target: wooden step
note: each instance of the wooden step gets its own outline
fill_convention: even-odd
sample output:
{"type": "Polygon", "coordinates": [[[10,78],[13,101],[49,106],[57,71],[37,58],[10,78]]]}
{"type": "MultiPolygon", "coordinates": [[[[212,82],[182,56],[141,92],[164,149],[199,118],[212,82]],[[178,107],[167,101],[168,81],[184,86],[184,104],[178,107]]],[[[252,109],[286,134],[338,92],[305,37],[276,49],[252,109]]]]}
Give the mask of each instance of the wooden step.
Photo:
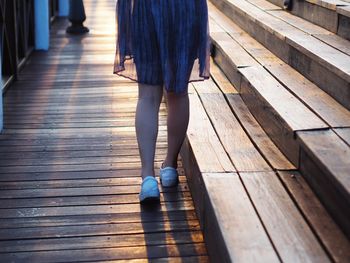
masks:
{"type": "Polygon", "coordinates": [[[350,252],[349,248],[350,244],[346,236],[342,232],[321,203],[300,173],[295,171],[279,171],[280,178],[295,202],[322,243],[332,258],[334,262],[346,262],[350,260],[350,252]]]}
{"type": "MultiPolygon", "coordinates": [[[[224,69],[228,76],[235,76],[230,78],[237,87],[246,103],[272,139],[294,164],[298,166],[298,157],[299,149],[294,137],[294,131],[298,130],[327,128],[328,126],[292,94],[286,89],[264,68],[255,61],[256,66],[247,66],[247,63],[242,64],[241,56],[238,50],[234,57],[227,53],[225,57],[219,56],[219,60],[214,59],[220,64],[224,65],[224,69]],[[235,65],[230,68],[225,65],[235,65]],[[225,62],[221,63],[224,58],[225,62]]],[[[211,34],[215,47],[220,46],[223,41],[223,37],[227,43],[236,43],[228,34],[219,32],[211,34]]],[[[246,56],[250,55],[247,52],[243,51],[246,56]]]]}
{"type": "Polygon", "coordinates": [[[201,90],[202,85],[208,85],[205,83],[195,83],[194,85],[199,94],[200,99],[205,110],[211,121],[211,124],[214,128],[225,150],[237,171],[242,172],[267,171],[271,171],[272,169],[251,141],[249,137],[241,126],[237,118],[233,115],[229,106],[225,99],[225,98],[218,88],[218,93],[206,93],[202,88],[201,90]]]}
{"type": "Polygon", "coordinates": [[[298,197],[303,194],[302,189],[296,189],[292,181],[292,187],[282,183],[282,173],[292,172],[296,174],[295,168],[280,151],[261,127],[244,103],[237,90],[233,88],[212,60],[211,69],[212,78],[205,82],[193,82],[190,86],[190,106],[191,116],[186,140],[181,150],[182,159],[195,205],[201,224],[210,257],[216,262],[251,261],[273,262],[277,261],[294,262],[328,262],[333,259],[337,262],[341,259],[350,258],[348,251],[349,244],[348,240],[317,200],[316,196],[309,190],[310,200],[318,204],[322,215],[319,220],[307,209],[300,211],[299,206],[304,208],[305,204],[298,204],[299,199],[291,197],[289,193],[294,191],[298,197]],[[322,220],[330,222],[335,231],[324,233],[321,228],[322,220]],[[334,238],[340,241],[336,244],[330,242],[334,238]],[[229,163],[223,165],[228,159],[229,163]],[[326,235],[332,233],[331,237],[326,235]]]}
{"type": "MultiPolygon", "coordinates": [[[[215,5],[232,20],[281,59],[296,69],[303,75],[312,81],[346,107],[350,110],[350,56],[342,51],[304,31],[285,21],[276,15],[274,15],[278,10],[271,10],[257,7],[257,2],[262,3],[266,3],[266,1],[257,1],[253,4],[245,0],[212,0],[211,2],[215,5]]],[[[333,39],[339,47],[344,45],[333,39]]],[[[265,5],[259,4],[260,7],[265,5]]]]}
{"type": "MultiPolygon", "coordinates": [[[[347,252],[343,249],[350,246],[349,242],[345,235],[331,218],[316,196],[300,174],[292,169],[295,168],[289,164],[279,150],[274,148],[275,147],[264,132],[243,102],[240,96],[233,94],[225,94],[234,113],[251,139],[268,162],[277,170],[280,178],[300,209],[319,238],[332,256],[333,260],[337,262],[341,262],[346,258],[350,258],[350,251],[347,252]],[[336,238],[332,237],[335,232],[336,238]]],[[[350,143],[350,129],[337,129],[340,134],[350,143]]]]}
{"type": "MultiPolygon", "coordinates": [[[[350,2],[347,0],[306,0],[304,1],[292,1],[292,7],[290,10],[293,14],[303,18],[328,30],[345,38],[350,40],[350,2]]],[[[279,7],[284,8],[284,0],[269,0],[267,1],[279,7]]],[[[255,3],[262,3],[259,1],[253,0],[249,0],[250,2],[255,3]]]]}
{"type": "Polygon", "coordinates": [[[215,46],[215,59],[226,74],[230,81],[240,87],[241,77],[237,70],[233,72],[232,68],[260,65],[266,69],[286,87],[291,92],[301,100],[329,125],[333,127],[346,127],[350,125],[350,112],[338,103],[329,95],[276,56],[244,31],[229,19],[223,16],[221,12],[210,4],[210,26],[212,34],[213,44],[218,43],[215,46]],[[226,46],[233,46],[238,52],[222,52],[223,44],[222,38],[226,39],[226,46]],[[234,59],[235,63],[227,59],[230,55],[234,59]]]}
{"type": "MultiPolygon", "coordinates": [[[[350,112],[339,104],[334,99],[311,82],[256,41],[230,20],[223,17],[221,12],[215,6],[210,5],[211,38],[215,48],[215,60],[220,66],[233,84],[237,86],[240,91],[244,93],[241,87],[245,88],[246,94],[252,84],[254,84],[262,86],[261,92],[265,92],[265,96],[262,102],[269,101],[274,104],[271,110],[280,112],[282,120],[287,123],[290,130],[314,129],[333,127],[350,127],[350,112]],[[234,55],[230,52],[224,52],[225,46],[229,46],[231,44],[240,47],[234,55]],[[266,86],[279,92],[267,93],[266,86]],[[279,99],[273,98],[279,95],[279,99]],[[251,60],[253,62],[244,63],[251,60]],[[288,104],[283,102],[288,100],[288,104]]],[[[267,133],[273,138],[277,138],[272,129],[270,124],[265,129],[272,131],[267,133]]],[[[255,109],[257,110],[259,106],[254,104],[255,109]]],[[[272,125],[280,125],[273,121],[272,125]]],[[[270,118],[276,114],[268,116],[270,118]]],[[[261,124],[265,121],[261,119],[261,124]]],[[[292,159],[292,155],[287,155],[292,159]]],[[[256,112],[255,115],[260,114],[256,112]]]]}
{"type": "Polygon", "coordinates": [[[349,40],[350,40],[350,3],[345,1],[335,0],[306,0],[304,1],[293,1],[293,7],[291,11],[292,13],[323,27],[349,40]]]}
{"type": "Polygon", "coordinates": [[[333,131],[331,129],[319,131],[297,131],[297,137],[301,144],[300,165],[300,170],[323,202],[327,206],[329,211],[343,228],[349,237],[350,235],[350,225],[349,221],[350,215],[350,179],[349,175],[350,167],[350,147],[333,131]]]}
{"type": "Polygon", "coordinates": [[[204,234],[208,247],[210,257],[218,262],[227,262],[246,261],[255,262],[262,260],[269,262],[279,262],[278,257],[251,203],[238,175],[234,173],[202,173],[203,181],[204,200],[206,208],[204,216],[205,217],[204,226],[204,234]]]}
{"type": "MultiPolygon", "coordinates": [[[[210,123],[210,121],[194,89],[189,85],[190,110],[191,114],[187,135],[183,144],[182,149],[187,149],[181,151],[181,156],[187,168],[188,183],[191,189],[193,199],[196,204],[196,209],[198,216],[202,216],[204,209],[204,204],[202,203],[203,197],[202,199],[203,189],[202,190],[203,183],[201,173],[219,172],[223,173],[236,171],[229,159],[214,130],[210,123]]],[[[203,217],[201,219],[203,222],[203,217]]]]}
{"type": "Polygon", "coordinates": [[[247,0],[259,8],[272,15],[297,28],[306,33],[311,35],[316,38],[337,49],[350,56],[350,42],[342,37],[326,29],[304,19],[291,13],[284,10],[277,6],[270,3],[272,1],[262,0],[257,1],[251,0],[247,0]]]}
{"type": "MultiPolygon", "coordinates": [[[[214,47],[214,59],[227,75],[227,76],[236,87],[242,97],[244,103],[232,98],[236,94],[226,94],[233,110],[240,108],[231,104],[246,105],[269,137],[297,168],[302,167],[307,160],[301,157],[307,146],[302,141],[297,139],[296,134],[303,131],[316,135],[323,130],[333,129],[341,134],[337,139],[339,143],[349,138],[350,112],[342,106],[330,96],[295,70],[269,51],[227,18],[223,18],[222,14],[214,7],[210,5],[211,36],[214,47]],[[239,48],[233,56],[231,52],[225,53],[225,46],[230,46],[230,42],[239,48]],[[249,56],[255,60],[247,60],[241,59],[249,56]]],[[[311,187],[320,195],[324,195],[322,202],[331,188],[339,189],[345,188],[345,192],[350,193],[350,189],[346,188],[346,182],[334,183],[338,175],[333,173],[331,169],[327,180],[320,182],[323,188],[319,191],[319,186],[311,183],[311,187]]],[[[348,229],[348,223],[340,219],[347,216],[343,209],[332,210],[332,207],[338,207],[337,203],[348,195],[339,195],[324,203],[338,222],[344,229],[348,229]]],[[[344,159],[338,159],[344,169],[350,172],[349,163],[344,159]]],[[[315,171],[302,170],[306,177],[311,177],[315,171]]],[[[318,154],[316,151],[314,161],[316,165],[321,165],[318,154]]],[[[338,155],[342,152],[339,148],[338,155]]],[[[349,146],[346,142],[342,144],[349,146]]]]}
{"type": "Polygon", "coordinates": [[[264,132],[259,132],[259,125],[244,104],[240,96],[235,96],[231,94],[227,94],[229,101],[234,113],[238,118],[243,127],[254,143],[265,157],[267,161],[271,164],[278,161],[280,169],[276,169],[279,177],[294,200],[296,204],[303,213],[309,224],[324,245],[335,262],[342,262],[342,260],[350,258],[350,250],[346,251],[346,249],[350,244],[344,233],[339,228],[307,184],[301,175],[290,166],[288,171],[288,164],[282,159],[281,161],[281,153],[273,148],[264,132]]]}

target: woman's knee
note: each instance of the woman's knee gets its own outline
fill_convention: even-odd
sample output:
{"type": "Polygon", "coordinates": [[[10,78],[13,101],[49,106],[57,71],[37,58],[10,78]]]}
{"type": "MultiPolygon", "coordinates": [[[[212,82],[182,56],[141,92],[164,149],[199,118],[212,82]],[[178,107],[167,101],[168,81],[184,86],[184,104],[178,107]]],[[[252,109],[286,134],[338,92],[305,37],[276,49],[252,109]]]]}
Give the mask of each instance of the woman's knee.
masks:
{"type": "Polygon", "coordinates": [[[155,103],[160,104],[162,100],[163,93],[163,89],[162,85],[151,85],[147,84],[139,83],[139,89],[138,98],[140,99],[149,101],[155,103]]]}
{"type": "Polygon", "coordinates": [[[167,92],[167,100],[169,104],[175,104],[180,102],[188,101],[189,97],[188,98],[188,93],[186,90],[185,92],[179,93],[171,92],[167,92]]]}

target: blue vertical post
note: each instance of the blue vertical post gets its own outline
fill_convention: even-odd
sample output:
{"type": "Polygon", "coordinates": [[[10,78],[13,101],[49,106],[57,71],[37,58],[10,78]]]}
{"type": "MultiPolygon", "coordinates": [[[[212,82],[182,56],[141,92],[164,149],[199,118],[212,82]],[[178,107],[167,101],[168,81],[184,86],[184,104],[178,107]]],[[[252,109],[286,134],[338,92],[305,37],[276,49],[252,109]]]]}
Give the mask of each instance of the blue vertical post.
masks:
{"type": "Polygon", "coordinates": [[[64,16],[62,17],[68,16],[69,12],[69,0],[59,0],[59,4],[58,2],[59,8],[59,16],[64,16]]]}
{"type": "Polygon", "coordinates": [[[49,0],[35,0],[34,4],[35,26],[35,49],[38,50],[48,50],[49,48],[49,0]]]}

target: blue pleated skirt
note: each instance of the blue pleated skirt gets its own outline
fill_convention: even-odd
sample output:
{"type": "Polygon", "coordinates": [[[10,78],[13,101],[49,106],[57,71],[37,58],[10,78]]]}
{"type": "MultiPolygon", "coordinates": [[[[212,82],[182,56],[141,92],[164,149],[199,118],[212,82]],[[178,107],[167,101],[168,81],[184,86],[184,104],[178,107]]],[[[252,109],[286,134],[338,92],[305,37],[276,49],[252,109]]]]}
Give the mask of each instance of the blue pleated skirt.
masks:
{"type": "Polygon", "coordinates": [[[188,82],[208,79],[210,72],[210,60],[211,44],[209,36],[209,29],[207,0],[116,0],[116,49],[114,65],[114,74],[125,77],[138,82],[153,85],[163,85],[167,91],[178,93],[188,92],[188,82]]]}

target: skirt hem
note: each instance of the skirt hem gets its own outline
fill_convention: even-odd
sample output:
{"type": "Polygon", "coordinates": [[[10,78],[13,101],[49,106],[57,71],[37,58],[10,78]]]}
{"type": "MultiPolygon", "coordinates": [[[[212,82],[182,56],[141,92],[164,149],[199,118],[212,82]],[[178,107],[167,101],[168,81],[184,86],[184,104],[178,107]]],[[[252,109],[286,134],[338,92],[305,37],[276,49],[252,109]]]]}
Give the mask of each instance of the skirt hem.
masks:
{"type": "MultiPolygon", "coordinates": [[[[152,85],[164,85],[164,83],[155,83],[157,84],[152,83],[148,83],[140,81],[137,79],[131,77],[124,74],[123,75],[123,71],[126,69],[120,69],[122,70],[113,71],[113,74],[126,78],[134,82],[143,84],[152,85]]],[[[197,78],[199,79],[192,79],[188,80],[188,83],[195,82],[204,81],[209,79],[211,77],[209,76],[201,76],[201,75],[197,78]]],[[[166,91],[170,92],[174,92],[174,90],[169,90],[165,88],[166,91]]],[[[184,93],[182,92],[176,92],[175,90],[175,93],[184,93]]]]}

